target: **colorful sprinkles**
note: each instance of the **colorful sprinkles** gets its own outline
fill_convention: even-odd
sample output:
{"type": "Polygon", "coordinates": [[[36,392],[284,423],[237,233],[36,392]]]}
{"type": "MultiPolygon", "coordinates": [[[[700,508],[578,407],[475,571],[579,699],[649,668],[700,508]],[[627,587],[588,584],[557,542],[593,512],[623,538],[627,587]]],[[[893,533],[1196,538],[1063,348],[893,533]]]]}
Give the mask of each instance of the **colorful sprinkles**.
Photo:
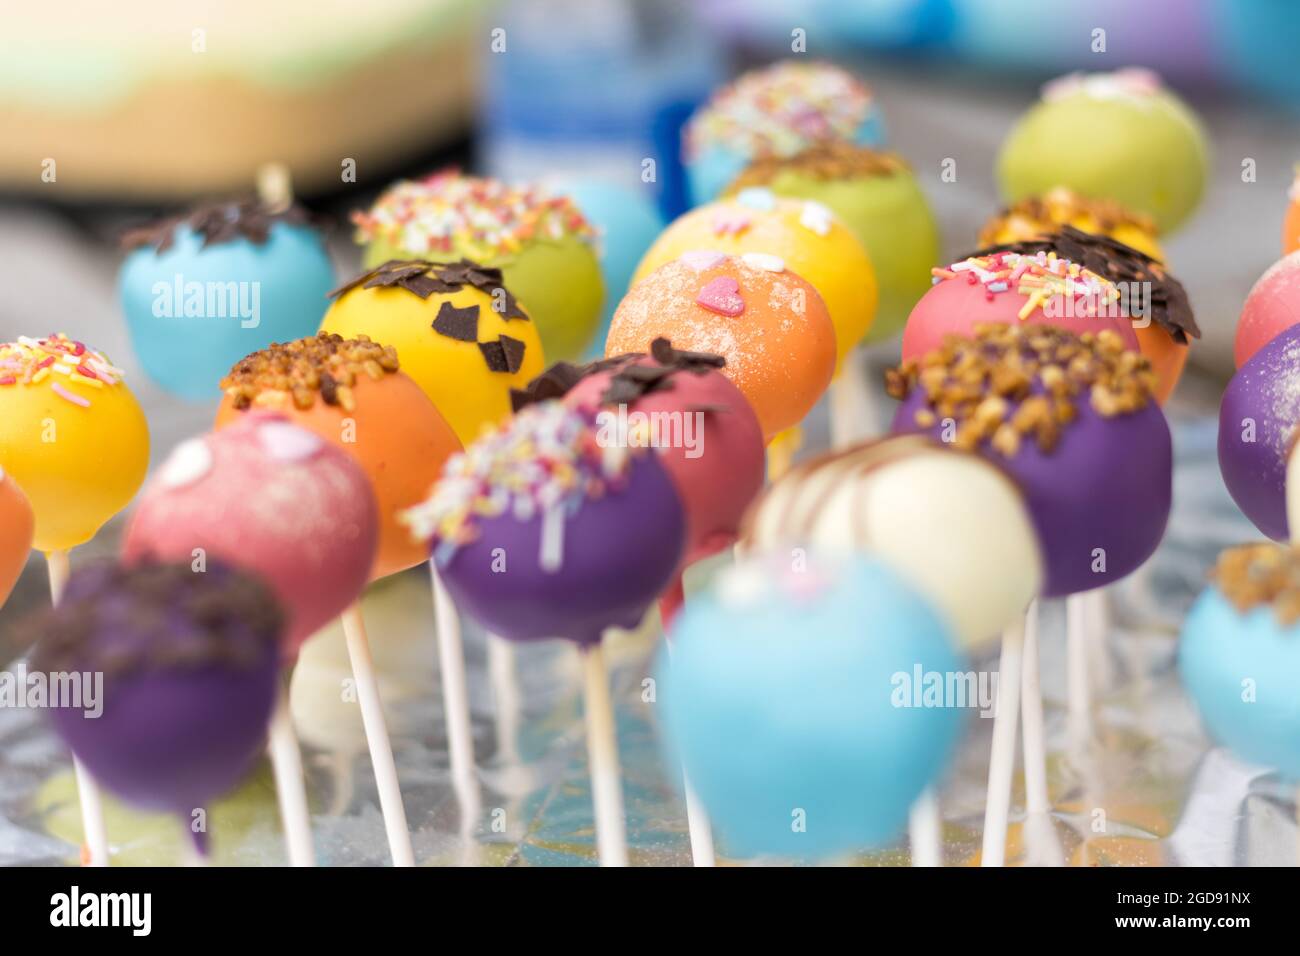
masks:
{"type": "Polygon", "coordinates": [[[1120,300],[1121,294],[1118,287],[1107,279],[1051,251],[1040,251],[1033,253],[1004,251],[972,256],[944,267],[936,267],[931,270],[935,282],[964,278],[970,284],[982,284],[989,302],[997,294],[1013,291],[1028,298],[1018,313],[1019,319],[1024,320],[1051,298],[1062,296],[1074,299],[1078,314],[1095,314],[1103,305],[1120,300]]]}
{"type": "Polygon", "coordinates": [[[604,447],[598,443],[593,414],[573,409],[556,400],[527,406],[502,427],[485,433],[480,439],[447,461],[441,478],[425,501],[401,513],[400,518],[417,540],[434,543],[434,562],[444,566],[459,548],[477,539],[477,522],[509,513],[523,523],[538,517],[555,528],[557,519],[576,513],[587,499],[599,498],[622,485],[633,457],[647,451],[620,443],[604,447]]]}
{"type": "Polygon", "coordinates": [[[575,237],[585,242],[595,242],[598,233],[569,198],[549,194],[537,188],[510,186],[496,180],[461,175],[457,170],[446,170],[418,180],[401,181],[386,191],[369,211],[353,213],[359,242],[381,242],[392,248],[420,255],[465,255],[480,261],[517,253],[531,242],[575,237]]]}
{"type": "Polygon", "coordinates": [[[0,386],[37,385],[49,380],[51,391],[69,403],[85,408],[92,407],[92,399],[77,389],[100,390],[118,385],[124,373],[102,354],[58,332],[45,338],[19,337],[15,342],[0,344],[0,386]]]}
{"type": "Polygon", "coordinates": [[[737,150],[752,157],[770,155],[791,156],[815,143],[831,139],[852,140],[873,109],[870,90],[853,75],[829,63],[791,60],[745,74],[723,89],[692,120],[686,132],[687,157],[693,159],[712,146],[737,150]]]}

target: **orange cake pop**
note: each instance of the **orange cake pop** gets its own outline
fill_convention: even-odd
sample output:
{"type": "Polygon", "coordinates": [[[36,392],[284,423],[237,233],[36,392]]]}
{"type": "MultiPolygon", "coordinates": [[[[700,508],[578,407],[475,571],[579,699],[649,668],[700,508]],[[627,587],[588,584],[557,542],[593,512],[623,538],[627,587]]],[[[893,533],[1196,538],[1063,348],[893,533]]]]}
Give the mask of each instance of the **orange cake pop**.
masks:
{"type": "Polygon", "coordinates": [[[1288,192],[1289,202],[1284,221],[1283,234],[1283,256],[1288,255],[1300,248],[1300,163],[1296,168],[1296,175],[1288,192]]]}
{"type": "Polygon", "coordinates": [[[694,251],[672,258],[633,286],[614,314],[606,344],[607,356],[649,352],[655,339],[665,337],[680,349],[725,356],[726,364],[721,370],[745,395],[758,417],[768,442],[779,432],[798,424],[816,403],[830,382],[836,363],[836,334],[827,306],[813,286],[791,270],[775,255],[754,252],[735,257],[719,251],[694,251]]]}
{"type": "Polygon", "coordinates": [[[360,463],[372,482],[380,514],[380,542],[371,581],[425,562],[428,553],[397,520],[397,513],[423,500],[438,477],[446,459],[462,447],[453,430],[415,382],[400,371],[396,349],[375,343],[363,335],[350,340],[336,334],[320,333],[314,337],[276,345],[243,358],[221,383],[225,393],[214,424],[219,428],[234,421],[251,408],[268,408],[283,412],[295,422],[348,452],[360,463]]]}
{"type": "Polygon", "coordinates": [[[5,603],[24,567],[32,546],[34,529],[34,519],[31,507],[24,493],[14,480],[0,468],[0,607],[5,603]]]}
{"type": "MultiPolygon", "coordinates": [[[[850,230],[824,205],[815,201],[778,198],[769,188],[753,187],[741,190],[734,198],[713,202],[686,213],[668,227],[642,259],[632,280],[636,283],[661,266],[692,250],[711,249],[738,256],[748,253],[760,253],[779,257],[787,267],[818,290],[834,325],[838,363],[863,339],[875,317],[878,295],[874,268],[867,251],[850,230]]],[[[639,342],[633,351],[646,351],[653,336],[639,342]]],[[[677,344],[676,336],[661,332],[677,344]]],[[[607,344],[607,354],[615,354],[607,344]]]]}

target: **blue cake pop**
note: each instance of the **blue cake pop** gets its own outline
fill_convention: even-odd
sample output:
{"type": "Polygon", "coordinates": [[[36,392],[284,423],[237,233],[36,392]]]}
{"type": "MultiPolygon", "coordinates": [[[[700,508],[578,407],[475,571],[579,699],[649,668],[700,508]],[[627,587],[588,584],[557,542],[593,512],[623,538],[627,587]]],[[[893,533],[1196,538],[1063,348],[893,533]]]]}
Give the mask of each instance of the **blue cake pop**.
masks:
{"type": "Polygon", "coordinates": [[[1212,585],[1195,602],[1184,625],[1177,658],[1181,678],[1212,736],[1247,761],[1274,767],[1290,778],[1300,779],[1300,665],[1300,549],[1271,543],[1257,543],[1224,550],[1219,557],[1212,585]]]}
{"type": "Polygon", "coordinates": [[[885,844],[905,828],[911,803],[942,773],[961,730],[961,712],[952,700],[923,698],[924,681],[958,674],[963,666],[952,635],[936,611],[885,564],[857,556],[834,560],[775,553],[745,561],[723,573],[714,592],[691,598],[673,630],[671,648],[661,652],[657,668],[668,754],[680,763],[731,853],[813,858],[885,844]]]}
{"type": "Polygon", "coordinates": [[[300,208],[293,206],[275,212],[249,200],[203,205],[184,215],[129,232],[122,242],[130,251],[119,273],[119,296],[136,353],[148,374],[166,390],[187,399],[199,401],[220,397],[219,382],[242,357],[275,343],[313,336],[328,303],[326,296],[334,284],[333,270],[321,237],[300,208]]]}
{"type": "Polygon", "coordinates": [[[716,93],[691,119],[684,133],[684,150],[690,199],[695,206],[714,200],[753,160],[764,157],[788,158],[817,143],[835,139],[863,146],[883,146],[885,136],[880,112],[869,89],[852,74],[826,62],[787,60],[745,74],[716,93]]]}
{"type": "Polygon", "coordinates": [[[643,191],[602,180],[563,178],[554,183],[554,193],[568,195],[598,232],[599,263],[605,289],[605,300],[600,326],[588,349],[588,358],[603,358],[605,342],[614,312],[630,285],[637,265],[666,225],[653,200],[648,187],[643,191]]]}

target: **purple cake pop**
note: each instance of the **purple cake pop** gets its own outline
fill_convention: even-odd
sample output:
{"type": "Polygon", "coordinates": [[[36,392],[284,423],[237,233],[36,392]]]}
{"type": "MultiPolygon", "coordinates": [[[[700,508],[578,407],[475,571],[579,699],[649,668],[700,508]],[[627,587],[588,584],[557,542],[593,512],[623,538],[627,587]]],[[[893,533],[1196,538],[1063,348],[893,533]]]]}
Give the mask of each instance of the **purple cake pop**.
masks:
{"type": "Polygon", "coordinates": [[[1172,447],[1168,425],[1153,397],[1155,377],[1146,359],[1124,347],[1119,336],[1107,331],[1079,336],[1054,326],[977,325],[972,339],[950,337],[941,348],[905,363],[889,376],[890,393],[903,400],[892,425],[894,433],[923,432],[980,454],[1000,465],[1022,486],[1047,562],[1042,596],[1057,597],[1101,587],[1131,573],[1153,553],[1164,533],[1170,509],[1172,488],[1172,447]]]}
{"type": "Polygon", "coordinates": [[[1283,330],[1242,364],[1226,388],[1221,402],[1218,439],[1218,454],[1222,477],[1234,501],[1263,534],[1276,540],[1287,540],[1289,531],[1286,510],[1286,477],[1288,460],[1300,418],[1300,325],[1283,330]]]}
{"type": "Polygon", "coordinates": [[[634,627],[672,579],[684,549],[685,517],[671,479],[652,451],[608,440],[589,412],[574,410],[556,400],[526,407],[500,430],[490,432],[450,460],[428,500],[403,515],[417,537],[430,543],[433,559],[456,604],[494,633],[513,641],[561,637],[583,644],[596,643],[607,626],[634,627]]]}
{"type": "MultiPolygon", "coordinates": [[[[128,802],[147,810],[179,814],[188,825],[191,812],[236,787],[262,751],[276,693],[283,614],[270,589],[255,577],[214,561],[198,573],[188,563],[144,564],[129,568],[106,562],[89,566],[72,575],[60,605],[37,616],[31,627],[41,638],[32,660],[32,670],[54,675],[104,675],[98,715],[87,699],[50,701],[54,729],[99,782],[128,802]]],[[[193,835],[201,853],[205,842],[202,832],[193,835]]]]}

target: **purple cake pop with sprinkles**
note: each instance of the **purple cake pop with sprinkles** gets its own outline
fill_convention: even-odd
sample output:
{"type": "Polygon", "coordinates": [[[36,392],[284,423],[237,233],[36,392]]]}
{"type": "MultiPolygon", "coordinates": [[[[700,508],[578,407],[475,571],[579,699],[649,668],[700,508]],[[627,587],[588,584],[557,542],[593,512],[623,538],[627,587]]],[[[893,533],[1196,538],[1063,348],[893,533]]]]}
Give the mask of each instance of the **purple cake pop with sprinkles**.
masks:
{"type": "Polygon", "coordinates": [[[636,627],[648,607],[670,583],[684,547],[685,523],[683,508],[669,476],[651,449],[606,439],[595,413],[574,410],[555,400],[527,407],[499,430],[489,432],[451,459],[427,500],[403,514],[416,537],[429,542],[434,562],[456,604],[494,633],[513,641],[562,637],[584,644],[597,642],[607,627],[636,627]]]}
{"type": "Polygon", "coordinates": [[[32,659],[32,671],[55,675],[102,675],[102,691],[95,700],[61,697],[49,708],[54,729],[98,781],[127,802],[146,810],[172,813],[182,817],[200,853],[206,852],[206,834],[191,827],[191,813],[233,789],[246,776],[263,749],[276,692],[284,616],[270,589],[254,576],[211,560],[201,573],[185,563],[147,563],[128,568],[109,561],[91,565],[72,574],[59,607],[40,613],[30,624],[40,640],[32,659]]]}
{"type": "Polygon", "coordinates": [[[1218,457],[1224,484],[1241,510],[1265,536],[1278,540],[1287,540],[1289,532],[1286,504],[1286,482],[1288,461],[1300,422],[1300,325],[1282,331],[1245,361],[1228,384],[1221,402],[1218,439],[1218,457]]]}
{"type": "Polygon", "coordinates": [[[1093,589],[1123,578],[1147,560],[1160,542],[1168,520],[1172,491],[1172,444],[1168,425],[1154,397],[1155,377],[1147,360],[1110,331],[1077,335],[1052,326],[977,325],[972,338],[949,337],[941,347],[890,372],[888,390],[903,401],[892,424],[894,433],[923,432],[980,454],[1003,467],[1022,488],[1042,546],[1046,567],[1043,597],[1059,597],[1093,589]]]}

